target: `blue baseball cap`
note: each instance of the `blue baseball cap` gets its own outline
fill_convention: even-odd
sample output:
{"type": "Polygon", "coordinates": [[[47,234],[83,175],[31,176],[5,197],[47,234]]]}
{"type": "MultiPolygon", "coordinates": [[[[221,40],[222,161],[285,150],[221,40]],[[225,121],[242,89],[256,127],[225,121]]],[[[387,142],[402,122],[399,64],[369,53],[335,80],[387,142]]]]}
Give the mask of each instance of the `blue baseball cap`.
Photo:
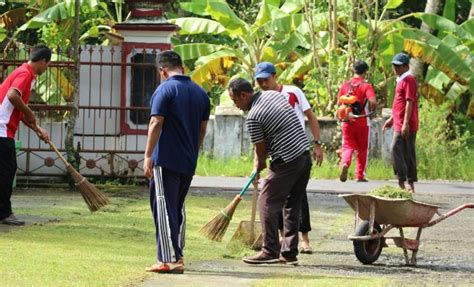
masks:
{"type": "Polygon", "coordinates": [[[255,75],[255,79],[264,78],[264,79],[268,78],[272,75],[276,74],[276,69],[274,65],[272,63],[268,62],[262,62],[256,65],[254,73],[255,75]]]}
{"type": "Polygon", "coordinates": [[[395,55],[392,60],[392,64],[400,66],[401,65],[408,65],[410,60],[410,58],[407,54],[403,53],[399,53],[395,55]]]}

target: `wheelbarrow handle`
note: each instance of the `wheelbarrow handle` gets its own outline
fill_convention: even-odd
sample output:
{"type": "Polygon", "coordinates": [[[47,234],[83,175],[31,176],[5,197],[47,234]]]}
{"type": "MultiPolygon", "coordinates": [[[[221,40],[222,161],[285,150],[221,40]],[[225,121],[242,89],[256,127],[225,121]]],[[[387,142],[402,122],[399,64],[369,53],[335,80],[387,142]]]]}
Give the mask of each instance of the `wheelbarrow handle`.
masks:
{"type": "Polygon", "coordinates": [[[248,188],[252,183],[255,179],[257,175],[257,173],[255,170],[251,175],[246,184],[241,191],[239,195],[241,198],[244,195],[248,188]]]}
{"type": "Polygon", "coordinates": [[[436,219],[430,222],[425,226],[423,227],[429,227],[434,225],[442,221],[447,218],[452,216],[461,211],[467,208],[474,208],[474,203],[466,203],[451,210],[445,214],[442,215],[436,219]]]}

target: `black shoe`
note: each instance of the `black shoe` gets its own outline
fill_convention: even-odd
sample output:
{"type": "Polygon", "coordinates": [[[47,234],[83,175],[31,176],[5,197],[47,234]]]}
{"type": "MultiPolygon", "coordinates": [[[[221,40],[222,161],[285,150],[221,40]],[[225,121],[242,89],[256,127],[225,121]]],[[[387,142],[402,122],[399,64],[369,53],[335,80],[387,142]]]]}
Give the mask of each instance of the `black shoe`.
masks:
{"type": "Polygon", "coordinates": [[[25,222],[20,220],[13,214],[10,215],[10,216],[1,220],[0,219],[0,223],[8,225],[21,226],[25,225],[25,222]]]}
{"type": "Polygon", "coordinates": [[[272,264],[279,263],[279,258],[270,256],[262,252],[261,252],[257,254],[258,255],[244,257],[242,260],[246,263],[249,264],[272,264]]]}
{"type": "Polygon", "coordinates": [[[279,262],[282,264],[297,266],[298,264],[298,260],[296,256],[294,257],[288,257],[280,256],[279,258],[279,262]]]}
{"type": "Polygon", "coordinates": [[[361,178],[363,179],[357,179],[357,182],[367,182],[369,181],[365,178],[361,178]]]}
{"type": "Polygon", "coordinates": [[[340,180],[341,182],[345,182],[347,179],[349,167],[345,165],[344,164],[341,170],[340,176],[340,180]]]}

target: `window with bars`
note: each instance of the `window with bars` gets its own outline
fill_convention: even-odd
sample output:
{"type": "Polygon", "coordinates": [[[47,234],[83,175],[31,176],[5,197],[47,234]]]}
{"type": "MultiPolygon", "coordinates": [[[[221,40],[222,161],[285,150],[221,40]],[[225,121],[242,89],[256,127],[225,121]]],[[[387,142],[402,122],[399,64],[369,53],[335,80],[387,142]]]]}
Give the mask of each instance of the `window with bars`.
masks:
{"type": "MultiPolygon", "coordinates": [[[[138,53],[131,57],[132,64],[131,71],[131,93],[130,106],[133,108],[149,108],[150,100],[156,88],[159,84],[159,76],[156,69],[156,53],[138,53]]],[[[144,125],[148,124],[149,118],[149,110],[140,109],[130,110],[130,121],[137,125],[144,125]]]]}

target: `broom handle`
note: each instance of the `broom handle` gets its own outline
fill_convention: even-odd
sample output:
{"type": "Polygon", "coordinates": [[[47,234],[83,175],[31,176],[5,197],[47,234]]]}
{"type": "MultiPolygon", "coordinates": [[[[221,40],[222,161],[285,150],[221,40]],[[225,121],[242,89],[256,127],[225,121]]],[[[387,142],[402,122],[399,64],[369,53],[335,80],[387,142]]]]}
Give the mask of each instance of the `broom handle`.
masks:
{"type": "Polygon", "coordinates": [[[241,198],[244,195],[248,188],[252,183],[255,179],[257,175],[257,172],[256,171],[252,173],[249,179],[246,184],[241,191],[239,195],[241,198]]]}
{"type": "MultiPolygon", "coordinates": [[[[63,161],[67,168],[71,164],[65,159],[57,148],[51,140],[48,140],[47,142],[50,146],[60,158],[63,161]]],[[[38,133],[39,129],[36,127],[32,127],[32,130],[38,133]]]]}
{"type": "Polygon", "coordinates": [[[66,167],[70,166],[69,162],[66,160],[54,144],[53,142],[49,141],[48,142],[48,143],[50,146],[60,158],[64,163],[66,166],[66,167]]]}
{"type": "Polygon", "coordinates": [[[255,181],[253,181],[253,185],[252,202],[252,209],[250,225],[250,242],[252,242],[252,244],[255,240],[255,228],[254,230],[256,214],[257,206],[258,187],[258,183],[255,181]]]}

